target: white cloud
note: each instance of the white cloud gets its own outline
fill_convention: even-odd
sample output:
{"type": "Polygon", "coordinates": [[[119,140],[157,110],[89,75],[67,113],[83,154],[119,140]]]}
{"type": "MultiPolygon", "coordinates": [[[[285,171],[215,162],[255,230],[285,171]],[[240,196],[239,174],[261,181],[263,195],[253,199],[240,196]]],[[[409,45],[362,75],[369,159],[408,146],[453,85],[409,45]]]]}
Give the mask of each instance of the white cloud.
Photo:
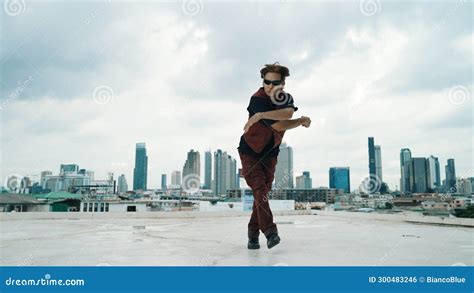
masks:
{"type": "MultiPolygon", "coordinates": [[[[419,26],[400,26],[390,14],[397,12],[387,7],[375,18],[361,17],[357,5],[338,8],[328,4],[332,18],[325,18],[326,10],[314,10],[319,17],[308,18],[310,4],[292,4],[273,11],[281,17],[266,16],[274,22],[262,22],[263,7],[254,12],[251,4],[240,3],[233,10],[209,3],[201,13],[191,17],[162,4],[135,6],[130,10],[111,7],[103,11],[73,43],[51,36],[50,46],[64,48],[35,78],[30,86],[16,99],[8,103],[2,113],[2,178],[11,173],[36,174],[44,170],[58,171],[60,163],[77,163],[83,168],[94,170],[97,178],[104,178],[108,171],[126,175],[130,186],[133,179],[134,147],[136,142],[146,142],[149,156],[149,186],[160,187],[160,174],[182,169],[188,151],[192,148],[200,151],[203,165],[204,150],[220,148],[227,151],[239,161],[236,148],[247,116],[246,109],[250,95],[260,86],[258,71],[262,65],[276,59],[290,67],[291,75],[287,82],[287,88],[300,108],[296,116],[309,115],[314,122],[310,129],[300,128],[287,132],[285,139],[295,150],[295,176],[306,170],[311,171],[315,186],[327,186],[329,166],[350,166],[352,189],[368,173],[367,136],[374,136],[376,143],[382,146],[384,180],[393,188],[399,183],[398,161],[400,148],[409,147],[415,156],[439,156],[442,168],[447,158],[455,157],[459,175],[472,176],[472,144],[460,138],[472,135],[472,118],[466,110],[473,99],[461,105],[450,103],[447,93],[453,85],[462,84],[473,94],[473,86],[466,83],[465,59],[472,63],[472,32],[466,34],[457,30],[457,17],[443,23],[443,31],[452,29],[448,41],[435,34],[425,36],[422,28],[436,21],[426,8],[420,12],[419,26]],[[93,101],[93,90],[100,85],[110,86],[115,94],[104,106],[93,101]],[[443,54],[451,50],[457,52],[445,59],[443,54]],[[242,19],[249,21],[239,26],[235,21],[242,19]],[[436,60],[442,60],[438,67],[432,67],[436,60]],[[264,38],[265,33],[273,33],[270,38],[264,38]],[[442,72],[436,76],[435,68],[442,72]],[[444,83],[433,84],[438,79],[444,83]]],[[[34,43],[27,42],[3,62],[9,74],[1,82],[9,89],[32,72],[29,63],[35,66],[50,55],[44,40],[39,45],[35,56],[34,43]]],[[[23,33],[28,22],[25,18],[25,24],[16,24],[23,33]]],[[[62,17],[74,12],[66,7],[62,17]]],[[[53,19],[46,27],[59,23],[59,19],[53,19]]],[[[65,25],[70,30],[74,25],[66,21],[65,25]]],[[[33,40],[41,37],[33,30],[33,40]]],[[[327,7],[319,2],[316,7],[327,7]]],[[[86,16],[92,12],[83,9],[86,16]]]]}

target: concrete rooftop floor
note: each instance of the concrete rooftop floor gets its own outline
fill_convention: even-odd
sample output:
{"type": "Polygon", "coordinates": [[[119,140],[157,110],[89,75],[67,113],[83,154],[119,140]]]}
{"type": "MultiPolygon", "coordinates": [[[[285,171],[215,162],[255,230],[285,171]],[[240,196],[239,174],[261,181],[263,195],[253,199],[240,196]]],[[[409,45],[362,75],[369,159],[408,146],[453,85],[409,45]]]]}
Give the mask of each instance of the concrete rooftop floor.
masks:
{"type": "Polygon", "coordinates": [[[91,218],[2,220],[0,246],[1,265],[21,266],[26,265],[66,266],[79,265],[98,266],[102,265],[123,266],[275,266],[281,265],[298,266],[426,266],[474,265],[474,237],[472,228],[421,224],[360,218],[356,219],[324,215],[275,215],[282,242],[271,250],[267,249],[264,235],[260,236],[261,249],[251,251],[246,248],[246,230],[248,219],[247,215],[226,217],[164,218],[91,218]]]}

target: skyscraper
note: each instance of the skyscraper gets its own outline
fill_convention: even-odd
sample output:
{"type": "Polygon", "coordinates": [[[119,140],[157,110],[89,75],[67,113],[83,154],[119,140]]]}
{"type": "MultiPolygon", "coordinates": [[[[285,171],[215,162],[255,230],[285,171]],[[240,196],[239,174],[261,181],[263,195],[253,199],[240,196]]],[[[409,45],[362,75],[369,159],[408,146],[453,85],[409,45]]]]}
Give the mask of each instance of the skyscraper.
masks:
{"type": "Polygon", "coordinates": [[[362,182],[365,187],[367,193],[374,193],[379,192],[383,194],[389,190],[387,184],[382,181],[382,171],[381,148],[379,145],[375,146],[373,137],[368,137],[368,144],[369,166],[369,177],[364,179],[362,182]]]}
{"type": "Polygon", "coordinates": [[[227,159],[226,159],[228,163],[228,172],[226,172],[226,182],[228,182],[228,186],[227,189],[236,189],[238,185],[237,182],[238,177],[237,171],[238,173],[236,159],[234,159],[231,155],[227,154],[227,159]]]}
{"type": "Polygon", "coordinates": [[[214,194],[218,196],[221,195],[225,195],[227,190],[232,189],[236,189],[238,185],[237,182],[238,177],[237,174],[237,165],[236,160],[226,153],[219,149],[214,152],[214,179],[212,182],[212,189],[214,194]]]}
{"type": "Polygon", "coordinates": [[[134,170],[133,187],[134,190],[147,190],[147,168],[148,158],[146,152],[146,143],[136,143],[135,164],[134,170]]]}
{"type": "Polygon", "coordinates": [[[310,176],[310,172],[308,171],[304,171],[302,175],[296,177],[296,188],[299,189],[311,189],[312,187],[312,179],[310,176]]]}
{"type": "Polygon", "coordinates": [[[235,180],[236,185],[236,189],[240,189],[240,184],[241,172],[241,168],[237,168],[237,160],[236,163],[236,180],[235,178],[236,182],[235,180]]]}
{"type": "Polygon", "coordinates": [[[187,158],[183,167],[183,174],[182,172],[183,178],[184,178],[189,175],[194,175],[192,176],[200,177],[200,155],[198,151],[194,151],[192,148],[187,154],[187,158]]]}
{"type": "Polygon", "coordinates": [[[374,149],[375,153],[375,173],[377,177],[378,177],[380,182],[383,182],[382,173],[382,160],[381,149],[380,145],[375,145],[374,149]]]}
{"type": "Polygon", "coordinates": [[[161,188],[162,190],[166,190],[167,188],[167,174],[162,174],[161,177],[161,188]]]}
{"type": "Polygon", "coordinates": [[[376,174],[375,152],[374,139],[373,137],[369,137],[368,140],[368,146],[369,164],[369,174],[372,179],[376,174]]]}
{"type": "Polygon", "coordinates": [[[329,171],[329,184],[330,188],[343,189],[346,193],[350,193],[350,171],[349,167],[331,167],[329,171]]]}
{"type": "Polygon", "coordinates": [[[204,177],[205,175],[204,182],[204,189],[211,189],[212,177],[212,156],[211,151],[206,151],[205,154],[205,164],[204,177]]]}
{"type": "Polygon", "coordinates": [[[411,191],[410,184],[410,169],[411,157],[411,153],[410,149],[406,148],[402,148],[400,152],[400,168],[401,172],[400,187],[400,191],[406,193],[404,192],[409,192],[411,191]]]}
{"type": "Polygon", "coordinates": [[[124,174],[121,174],[118,178],[118,183],[117,190],[119,194],[126,193],[128,190],[128,185],[124,174]]]}
{"type": "Polygon", "coordinates": [[[450,193],[453,193],[457,191],[456,188],[456,181],[455,164],[454,159],[448,159],[447,161],[447,165],[445,166],[446,178],[446,191],[450,193]]]}
{"type": "Polygon", "coordinates": [[[278,184],[279,188],[284,189],[290,189],[294,188],[293,173],[293,149],[284,142],[280,146],[280,151],[278,156],[275,174],[275,184],[278,184]]]}
{"type": "Polygon", "coordinates": [[[223,154],[222,150],[219,149],[214,152],[214,174],[212,184],[212,190],[215,196],[226,192],[222,190],[225,189],[221,186],[223,185],[222,172],[223,166],[223,162],[222,160],[223,154]]]}
{"type": "Polygon", "coordinates": [[[428,188],[431,191],[436,191],[441,185],[440,174],[440,170],[438,158],[431,155],[427,160],[427,170],[428,174],[427,178],[428,188]]]}
{"type": "Polygon", "coordinates": [[[177,188],[181,186],[181,179],[182,175],[180,171],[173,171],[171,177],[171,188],[177,188]]]}
{"type": "Polygon", "coordinates": [[[411,159],[410,168],[410,188],[411,192],[418,193],[423,193],[428,191],[427,168],[427,159],[421,157],[417,158],[415,157],[411,159]]]}

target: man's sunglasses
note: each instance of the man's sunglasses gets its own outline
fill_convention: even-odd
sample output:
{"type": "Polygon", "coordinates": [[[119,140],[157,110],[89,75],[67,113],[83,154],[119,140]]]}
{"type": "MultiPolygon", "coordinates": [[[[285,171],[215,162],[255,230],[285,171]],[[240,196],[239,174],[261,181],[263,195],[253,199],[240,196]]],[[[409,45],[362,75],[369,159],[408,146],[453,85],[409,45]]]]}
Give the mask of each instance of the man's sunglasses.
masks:
{"type": "Polygon", "coordinates": [[[268,85],[273,84],[275,86],[281,85],[282,83],[282,81],[280,80],[270,80],[264,79],[264,81],[263,79],[264,83],[268,85]]]}

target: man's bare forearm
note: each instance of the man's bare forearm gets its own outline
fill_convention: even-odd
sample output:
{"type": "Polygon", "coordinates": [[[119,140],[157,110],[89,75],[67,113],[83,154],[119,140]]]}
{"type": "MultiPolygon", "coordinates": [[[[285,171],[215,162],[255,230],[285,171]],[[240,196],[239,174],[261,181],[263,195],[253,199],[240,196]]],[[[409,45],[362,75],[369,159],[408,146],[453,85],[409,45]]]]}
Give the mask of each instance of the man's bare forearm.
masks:
{"type": "Polygon", "coordinates": [[[286,108],[282,109],[264,112],[260,112],[261,118],[262,119],[281,120],[287,120],[292,118],[294,111],[294,109],[292,108],[286,108]]]}
{"type": "Polygon", "coordinates": [[[295,128],[301,125],[301,119],[299,118],[295,119],[287,120],[282,120],[274,123],[273,125],[272,123],[272,128],[276,130],[277,131],[285,131],[290,129],[295,128]]]}

